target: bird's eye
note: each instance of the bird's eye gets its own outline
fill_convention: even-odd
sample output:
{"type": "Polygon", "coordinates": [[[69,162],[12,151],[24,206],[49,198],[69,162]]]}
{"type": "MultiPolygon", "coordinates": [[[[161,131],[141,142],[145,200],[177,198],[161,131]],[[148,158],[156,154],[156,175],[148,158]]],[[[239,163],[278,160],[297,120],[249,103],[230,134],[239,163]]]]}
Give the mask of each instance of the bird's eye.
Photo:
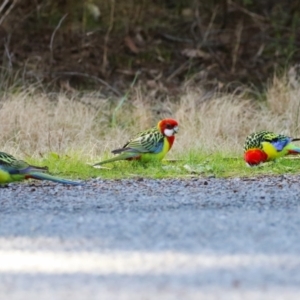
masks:
{"type": "Polygon", "coordinates": [[[166,129],[172,129],[172,125],[168,124],[166,124],[166,129]]]}

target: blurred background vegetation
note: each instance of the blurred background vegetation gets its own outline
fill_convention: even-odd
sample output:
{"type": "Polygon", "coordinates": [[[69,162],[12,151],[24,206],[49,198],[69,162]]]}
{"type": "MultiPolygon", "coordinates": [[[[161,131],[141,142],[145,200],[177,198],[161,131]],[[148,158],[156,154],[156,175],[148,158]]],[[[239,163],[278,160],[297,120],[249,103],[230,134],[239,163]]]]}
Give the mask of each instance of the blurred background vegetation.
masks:
{"type": "Polygon", "coordinates": [[[211,90],[229,89],[236,90],[239,86],[251,85],[261,88],[275,72],[283,72],[300,61],[300,0],[294,0],[118,0],[2,0],[0,7],[0,43],[2,76],[8,76],[13,81],[21,80],[22,84],[30,82],[40,82],[66,90],[100,88],[107,94],[122,94],[133,81],[142,82],[146,88],[159,90],[174,96],[183,85],[201,85],[211,90]]]}

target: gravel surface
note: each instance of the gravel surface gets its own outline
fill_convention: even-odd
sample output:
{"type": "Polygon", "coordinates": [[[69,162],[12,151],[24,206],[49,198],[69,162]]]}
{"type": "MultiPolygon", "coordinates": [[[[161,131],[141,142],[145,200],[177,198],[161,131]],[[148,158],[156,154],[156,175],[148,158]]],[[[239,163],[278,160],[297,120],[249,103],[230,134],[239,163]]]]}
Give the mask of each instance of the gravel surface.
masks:
{"type": "Polygon", "coordinates": [[[300,195],[300,176],[280,176],[251,179],[217,179],[159,180],[138,179],[126,180],[91,180],[84,186],[73,187],[44,183],[14,185],[0,190],[0,299],[61,300],[124,299],[129,300],[164,299],[231,299],[255,300],[300,299],[300,195]]]}

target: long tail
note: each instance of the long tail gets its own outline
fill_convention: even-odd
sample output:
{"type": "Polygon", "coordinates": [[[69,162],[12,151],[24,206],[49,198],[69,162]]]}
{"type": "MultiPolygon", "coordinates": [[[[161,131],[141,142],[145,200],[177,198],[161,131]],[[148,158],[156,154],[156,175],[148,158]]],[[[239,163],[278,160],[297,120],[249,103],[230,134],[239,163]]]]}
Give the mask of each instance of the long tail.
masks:
{"type": "Polygon", "coordinates": [[[25,178],[28,179],[30,178],[40,180],[46,180],[63,184],[76,185],[80,185],[84,184],[82,182],[78,182],[65,179],[61,178],[55,177],[49,174],[37,172],[31,172],[27,174],[26,174],[25,178]]]}
{"type": "Polygon", "coordinates": [[[295,155],[300,154],[300,148],[295,148],[297,149],[292,149],[288,150],[288,155],[295,155]]]}
{"type": "Polygon", "coordinates": [[[47,172],[49,171],[48,167],[44,166],[46,167],[41,167],[30,165],[26,168],[21,170],[21,173],[25,174],[33,172],[39,172],[37,173],[43,172],[41,173],[47,172]]]}
{"type": "MultiPolygon", "coordinates": [[[[288,145],[288,153],[286,154],[291,155],[295,155],[300,154],[300,148],[296,146],[291,143],[291,144],[288,145]]],[[[296,139],[296,140],[300,140],[300,139],[296,139]]]]}
{"type": "Polygon", "coordinates": [[[112,162],[118,161],[121,160],[130,160],[139,159],[140,157],[140,153],[124,152],[123,153],[117,156],[110,159],[105,160],[97,163],[92,166],[97,166],[112,162]]]}

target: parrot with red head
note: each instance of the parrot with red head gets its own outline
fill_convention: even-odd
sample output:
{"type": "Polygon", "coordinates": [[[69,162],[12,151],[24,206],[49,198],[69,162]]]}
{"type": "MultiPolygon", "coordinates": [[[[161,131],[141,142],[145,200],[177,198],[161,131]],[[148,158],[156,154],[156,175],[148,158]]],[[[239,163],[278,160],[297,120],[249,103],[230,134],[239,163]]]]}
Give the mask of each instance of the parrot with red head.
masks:
{"type": "Polygon", "coordinates": [[[154,161],[161,161],[172,147],[175,139],[175,135],[178,131],[179,126],[177,121],[173,119],[164,119],[158,122],[157,126],[144,131],[140,132],[126,143],[122,148],[113,150],[112,153],[114,154],[118,154],[117,156],[110,159],[99,162],[92,166],[96,166],[112,162],[123,160],[138,160],[143,162],[154,161]]]}
{"type": "Polygon", "coordinates": [[[300,140],[300,138],[292,138],[288,136],[281,134],[277,134],[273,132],[267,131],[261,131],[254,133],[250,134],[246,139],[244,146],[244,159],[249,166],[259,165],[259,164],[270,161],[274,161],[278,158],[288,155],[296,154],[300,154],[300,148],[294,145],[292,142],[300,140]]]}

